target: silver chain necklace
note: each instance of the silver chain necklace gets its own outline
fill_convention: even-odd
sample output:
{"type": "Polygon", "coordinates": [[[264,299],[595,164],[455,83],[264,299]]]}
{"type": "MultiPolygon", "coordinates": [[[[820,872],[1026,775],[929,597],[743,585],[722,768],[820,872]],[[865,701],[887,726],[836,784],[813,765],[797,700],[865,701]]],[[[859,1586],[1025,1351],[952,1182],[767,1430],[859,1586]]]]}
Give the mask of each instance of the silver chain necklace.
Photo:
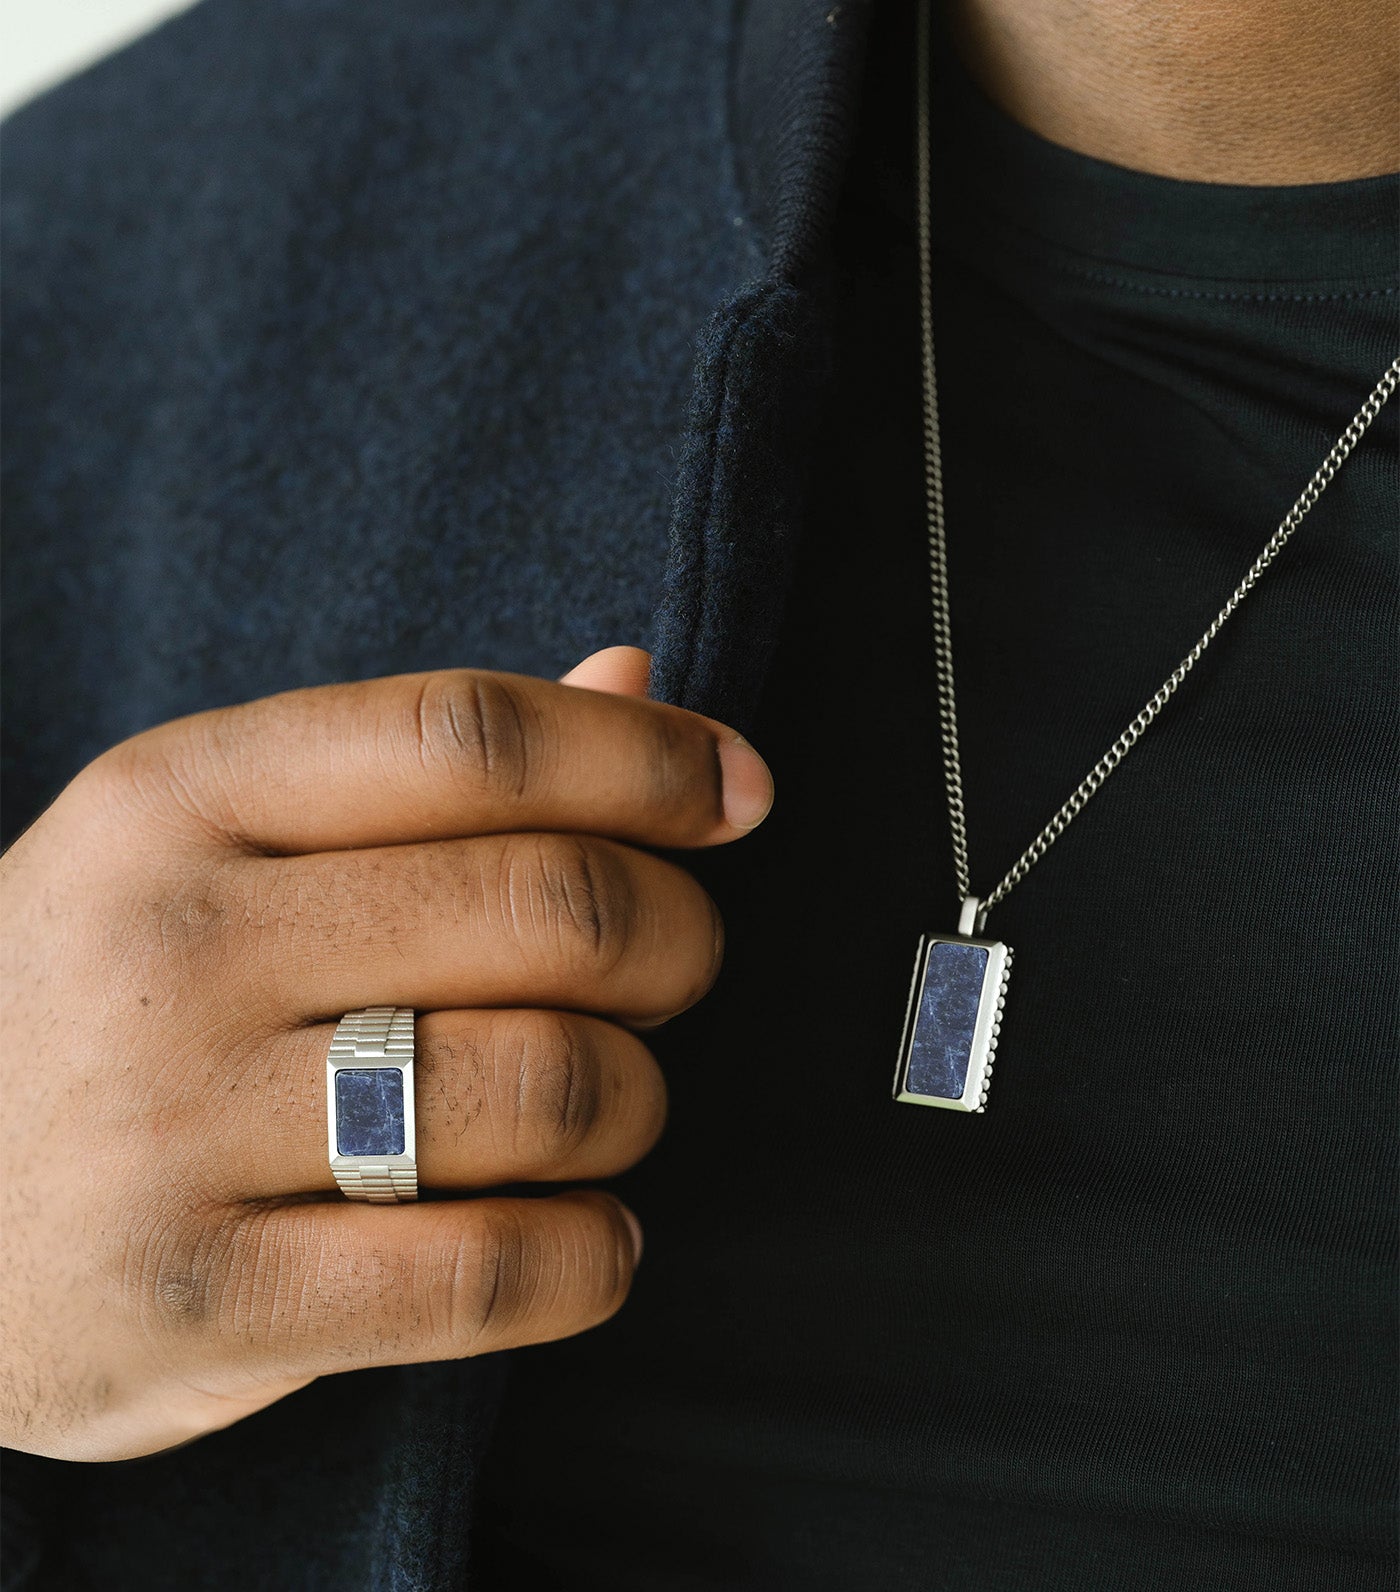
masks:
{"type": "Polygon", "coordinates": [[[1013,953],[1007,945],[979,937],[991,908],[1000,903],[1046,853],[1132,749],[1199,660],[1207,647],[1289,540],[1400,383],[1400,357],[1391,363],[1208,628],[985,899],[972,894],[955,699],[937,389],[932,324],[929,111],[930,42],[928,0],[920,0],[918,18],[917,204],[924,389],[924,460],[942,758],[960,912],[957,934],[924,934],[919,942],[894,1087],[895,1100],[974,1112],[985,1109],[1013,953]]]}

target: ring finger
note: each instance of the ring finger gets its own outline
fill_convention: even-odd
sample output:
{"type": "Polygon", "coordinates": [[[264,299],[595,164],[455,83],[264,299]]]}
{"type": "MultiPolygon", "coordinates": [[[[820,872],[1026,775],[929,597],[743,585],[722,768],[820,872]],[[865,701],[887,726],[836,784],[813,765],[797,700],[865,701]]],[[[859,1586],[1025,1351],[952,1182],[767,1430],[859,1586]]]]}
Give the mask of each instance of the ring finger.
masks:
{"type": "MultiPolygon", "coordinates": [[[[617,1175],[642,1158],[658,1139],[666,1116],[666,1091],[660,1070],[646,1045],[632,1033],[602,1019],[577,1013],[530,1009],[429,1011],[415,1020],[415,1103],[418,1177],[422,1188],[468,1190],[515,1182],[583,1180],[617,1175]]],[[[280,1036],[260,1058],[253,1087],[234,1091],[241,1119],[228,1125],[221,1194],[242,1199],[336,1190],[327,1159],[325,1068],[334,1024],[317,1024],[280,1036]]]]}

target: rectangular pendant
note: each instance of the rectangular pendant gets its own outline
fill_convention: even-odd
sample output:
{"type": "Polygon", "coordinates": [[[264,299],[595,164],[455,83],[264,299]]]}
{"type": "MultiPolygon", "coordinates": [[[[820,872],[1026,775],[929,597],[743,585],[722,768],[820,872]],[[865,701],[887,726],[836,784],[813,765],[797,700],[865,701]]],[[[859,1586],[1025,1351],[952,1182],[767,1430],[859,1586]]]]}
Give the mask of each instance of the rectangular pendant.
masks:
{"type": "Polygon", "coordinates": [[[959,935],[923,935],[919,941],[893,1093],[896,1101],[981,1113],[985,1107],[1012,957],[1011,949],[1003,943],[959,935]]]}

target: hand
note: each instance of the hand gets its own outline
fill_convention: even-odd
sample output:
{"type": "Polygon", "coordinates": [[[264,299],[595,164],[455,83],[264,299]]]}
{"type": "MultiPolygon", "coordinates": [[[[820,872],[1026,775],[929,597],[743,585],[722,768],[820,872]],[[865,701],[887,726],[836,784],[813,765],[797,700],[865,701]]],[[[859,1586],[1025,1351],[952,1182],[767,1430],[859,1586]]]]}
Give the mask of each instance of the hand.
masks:
{"type": "MultiPolygon", "coordinates": [[[[630,1287],[640,1229],[616,1198],[597,1190],[379,1205],[345,1199],[326,1163],[325,1064],[334,1021],[354,1007],[397,1004],[418,1010],[417,1108],[419,1181],[430,1191],[606,1177],[633,1165],[657,1140],[666,1110],[661,1072],[634,1030],[683,1011],[709,989],[720,964],[723,930],[714,903],[685,870],[638,847],[703,847],[734,840],[767,812],[772,782],[758,754],[718,722],[632,696],[520,676],[464,669],[298,691],[165,724],[120,744],[89,765],[5,855],[3,1329],[0,1444],[64,1459],[103,1460],[147,1454],[230,1424],[328,1372],[464,1356],[574,1334],[615,1313],[630,1287]]],[[[565,680],[636,679],[637,651],[610,648],[565,680]]]]}

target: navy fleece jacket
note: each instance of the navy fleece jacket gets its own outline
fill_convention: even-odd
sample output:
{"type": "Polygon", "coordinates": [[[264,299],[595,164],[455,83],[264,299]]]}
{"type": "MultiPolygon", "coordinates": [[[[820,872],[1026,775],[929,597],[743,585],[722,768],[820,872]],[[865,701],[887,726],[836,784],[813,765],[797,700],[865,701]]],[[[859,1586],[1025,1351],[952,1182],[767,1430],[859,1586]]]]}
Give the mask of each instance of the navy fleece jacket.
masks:
{"type": "MultiPolygon", "coordinates": [[[[463,664],[557,675],[595,647],[627,640],[654,649],[653,694],[745,727],[775,641],[829,360],[828,231],[853,120],[869,0],[601,0],[580,8],[533,0],[209,0],[12,116],[5,136],[6,576],[4,595],[4,819],[10,839],[101,749],[159,720],[300,685],[463,664]]],[[[255,1417],[168,1455],[103,1466],[3,1455],[5,1586],[433,1592],[465,1584],[472,1480],[506,1362],[498,1358],[327,1377],[255,1417]]]]}

